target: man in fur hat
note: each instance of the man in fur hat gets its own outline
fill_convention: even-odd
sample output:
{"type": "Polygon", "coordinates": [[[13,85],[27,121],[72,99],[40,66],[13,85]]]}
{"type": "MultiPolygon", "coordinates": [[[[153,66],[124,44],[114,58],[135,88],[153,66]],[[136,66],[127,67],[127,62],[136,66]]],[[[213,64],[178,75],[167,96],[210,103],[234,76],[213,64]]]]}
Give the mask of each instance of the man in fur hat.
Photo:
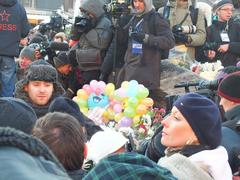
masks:
{"type": "Polygon", "coordinates": [[[54,98],[59,96],[63,94],[64,90],[60,84],[57,80],[57,72],[55,68],[50,65],[50,64],[43,60],[39,60],[32,63],[29,67],[24,78],[16,83],[15,93],[15,97],[22,99],[28,103],[35,111],[35,112],[38,118],[46,114],[48,110],[48,107],[51,102],[54,98]]]}

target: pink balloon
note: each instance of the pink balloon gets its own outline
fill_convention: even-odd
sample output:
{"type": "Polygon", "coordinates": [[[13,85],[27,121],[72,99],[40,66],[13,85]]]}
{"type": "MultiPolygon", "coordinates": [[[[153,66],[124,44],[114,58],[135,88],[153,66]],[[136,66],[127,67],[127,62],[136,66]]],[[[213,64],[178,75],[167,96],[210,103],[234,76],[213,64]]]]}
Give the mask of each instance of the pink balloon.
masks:
{"type": "Polygon", "coordinates": [[[103,81],[99,81],[98,84],[98,88],[100,88],[102,92],[104,92],[106,85],[107,84],[103,81]]]}
{"type": "Polygon", "coordinates": [[[113,107],[114,112],[117,113],[123,112],[122,111],[122,106],[119,104],[115,104],[113,107]]]}
{"type": "Polygon", "coordinates": [[[126,90],[123,88],[119,88],[118,90],[118,94],[121,98],[125,98],[126,96],[126,90]]]}
{"type": "Polygon", "coordinates": [[[92,92],[92,90],[90,86],[91,85],[86,84],[84,85],[83,85],[82,89],[86,92],[87,92],[89,96],[92,92]]]}
{"type": "Polygon", "coordinates": [[[98,81],[94,80],[91,80],[90,85],[90,86],[95,93],[96,88],[97,90],[98,85],[98,81]]]}

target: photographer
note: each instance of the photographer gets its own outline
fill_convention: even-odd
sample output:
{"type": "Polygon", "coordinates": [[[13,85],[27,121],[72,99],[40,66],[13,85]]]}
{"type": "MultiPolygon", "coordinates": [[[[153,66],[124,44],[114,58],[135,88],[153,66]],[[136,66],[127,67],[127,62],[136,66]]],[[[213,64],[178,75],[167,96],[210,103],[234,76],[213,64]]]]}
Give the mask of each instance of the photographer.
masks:
{"type": "Polygon", "coordinates": [[[240,23],[232,18],[233,13],[234,9],[233,4],[231,0],[222,0],[220,1],[219,1],[213,5],[213,10],[216,15],[217,15],[218,19],[218,21],[214,23],[209,27],[207,29],[207,38],[205,46],[207,56],[212,60],[210,61],[215,61],[220,59],[224,67],[231,65],[236,65],[237,63],[240,59],[240,34],[239,36],[240,23]]]}
{"type": "Polygon", "coordinates": [[[200,46],[204,44],[206,37],[205,23],[204,14],[201,10],[194,7],[191,0],[172,0],[174,1],[169,0],[167,4],[164,8],[161,8],[157,11],[161,14],[163,14],[164,18],[168,19],[173,33],[175,38],[176,45],[180,45],[184,44],[187,48],[187,55],[190,60],[195,60],[196,58],[199,62],[200,61],[197,57],[196,50],[200,46]]]}
{"type": "Polygon", "coordinates": [[[88,84],[91,80],[99,78],[100,74],[100,67],[105,54],[110,42],[112,39],[111,21],[104,15],[104,11],[102,7],[102,2],[99,0],[84,0],[80,6],[81,16],[75,18],[75,21],[72,34],[72,40],[79,40],[77,44],[72,47],[69,53],[69,57],[71,61],[76,61],[76,63],[81,72],[81,75],[83,80],[82,84],[88,84]]]}
{"type": "Polygon", "coordinates": [[[140,84],[142,84],[150,90],[150,96],[154,101],[156,106],[162,107],[164,105],[160,103],[162,99],[160,92],[160,63],[162,52],[162,50],[167,50],[171,49],[174,45],[174,38],[169,26],[166,20],[155,11],[152,4],[152,0],[134,0],[132,3],[133,11],[133,16],[129,22],[126,30],[126,34],[129,34],[128,43],[128,47],[124,59],[125,63],[118,76],[117,81],[118,87],[124,81],[136,80],[140,84]]]}

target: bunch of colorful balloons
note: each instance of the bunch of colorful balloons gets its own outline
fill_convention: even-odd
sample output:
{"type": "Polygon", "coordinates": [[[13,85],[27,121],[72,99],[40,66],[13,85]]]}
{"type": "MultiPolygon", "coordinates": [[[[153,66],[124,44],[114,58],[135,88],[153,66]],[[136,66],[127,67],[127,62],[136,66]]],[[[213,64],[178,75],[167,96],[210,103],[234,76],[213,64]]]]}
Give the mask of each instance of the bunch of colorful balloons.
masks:
{"type": "Polygon", "coordinates": [[[133,127],[139,125],[141,122],[141,117],[149,112],[152,108],[154,103],[152,99],[148,97],[149,91],[147,88],[140,84],[136,80],[126,81],[122,82],[121,87],[115,90],[115,85],[112,83],[105,84],[103,81],[92,80],[89,84],[84,85],[83,88],[78,90],[77,95],[73,99],[79,106],[82,112],[87,115],[90,110],[96,108],[96,107],[101,108],[104,110],[102,114],[102,123],[107,124],[110,120],[114,120],[119,127],[133,127]]]}

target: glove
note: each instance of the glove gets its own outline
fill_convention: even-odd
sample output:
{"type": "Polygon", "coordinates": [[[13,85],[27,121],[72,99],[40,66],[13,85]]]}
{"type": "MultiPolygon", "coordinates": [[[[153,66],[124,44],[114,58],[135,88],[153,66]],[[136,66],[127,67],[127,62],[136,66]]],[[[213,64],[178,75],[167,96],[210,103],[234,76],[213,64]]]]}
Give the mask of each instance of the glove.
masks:
{"type": "Polygon", "coordinates": [[[176,26],[175,24],[172,28],[172,32],[175,33],[177,33],[182,32],[183,28],[182,30],[182,25],[178,24],[176,26]]]}
{"type": "Polygon", "coordinates": [[[186,34],[182,33],[174,33],[175,41],[177,43],[188,43],[188,36],[186,34]]]}
{"type": "Polygon", "coordinates": [[[132,39],[140,43],[143,43],[147,41],[147,37],[145,33],[137,32],[132,32],[130,36],[131,36],[132,39]]]}

